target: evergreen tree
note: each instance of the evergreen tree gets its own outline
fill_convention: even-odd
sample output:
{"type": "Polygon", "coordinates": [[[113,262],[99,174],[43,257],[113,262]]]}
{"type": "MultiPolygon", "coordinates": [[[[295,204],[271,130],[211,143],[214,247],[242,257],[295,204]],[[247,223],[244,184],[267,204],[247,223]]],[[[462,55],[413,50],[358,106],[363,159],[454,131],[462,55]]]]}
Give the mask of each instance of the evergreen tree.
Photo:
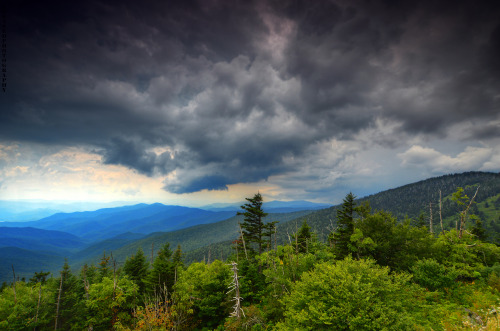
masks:
{"type": "Polygon", "coordinates": [[[486,231],[483,226],[483,223],[480,218],[474,215],[471,215],[471,220],[472,218],[475,222],[475,225],[472,227],[470,232],[474,235],[480,240],[482,241],[486,241],[487,237],[486,231]]]}
{"type": "Polygon", "coordinates": [[[308,245],[311,241],[312,235],[310,229],[312,228],[307,224],[306,220],[304,220],[302,226],[294,236],[295,241],[296,240],[298,252],[301,253],[306,253],[308,249],[308,245]]]}
{"type": "Polygon", "coordinates": [[[184,266],[183,260],[181,247],[179,243],[176,249],[173,254],[172,261],[174,269],[174,283],[176,283],[178,278],[178,276],[181,270],[184,266]]]}
{"type": "Polygon", "coordinates": [[[249,202],[241,206],[244,212],[238,212],[237,215],[244,215],[244,220],[241,226],[243,230],[244,238],[248,250],[255,252],[249,243],[255,243],[258,248],[258,253],[261,254],[263,250],[262,248],[265,243],[265,237],[270,235],[274,227],[274,222],[265,224],[263,218],[265,218],[268,214],[264,212],[262,208],[263,200],[261,194],[257,193],[253,198],[245,198],[249,202]]]}
{"type": "Polygon", "coordinates": [[[241,259],[245,259],[245,251],[246,247],[243,244],[243,240],[241,234],[236,240],[232,241],[232,246],[230,247],[234,250],[235,256],[237,262],[241,259]]]}
{"type": "Polygon", "coordinates": [[[110,268],[109,264],[110,260],[110,256],[106,256],[106,254],[104,250],[100,263],[99,261],[99,268],[98,266],[99,274],[99,281],[103,279],[102,278],[106,277],[110,277],[112,275],[112,271],[110,268]]]}
{"type": "Polygon", "coordinates": [[[425,217],[424,212],[420,212],[420,215],[418,215],[418,218],[416,222],[415,221],[415,225],[417,228],[426,227],[427,225],[427,223],[425,221],[425,217]]]}
{"type": "Polygon", "coordinates": [[[143,293],[145,289],[145,280],[148,274],[148,270],[149,264],[147,260],[141,247],[139,247],[135,255],[133,255],[127,258],[123,269],[126,275],[139,286],[139,293],[143,293]]]}
{"type": "Polygon", "coordinates": [[[184,265],[183,261],[182,252],[180,244],[178,244],[178,245],[175,251],[174,251],[172,259],[174,266],[179,267],[183,267],[184,265]]]}
{"type": "Polygon", "coordinates": [[[39,272],[35,272],[33,277],[29,279],[29,283],[35,284],[39,282],[43,284],[45,284],[48,276],[50,275],[50,272],[45,272],[41,271],[39,272]]]}
{"type": "Polygon", "coordinates": [[[170,249],[170,243],[165,243],[159,251],[158,254],[153,263],[152,269],[148,276],[146,281],[148,288],[151,293],[161,294],[166,296],[167,293],[164,293],[165,287],[168,292],[171,292],[175,279],[175,267],[172,261],[172,252],[170,249]]]}
{"type": "Polygon", "coordinates": [[[342,259],[347,256],[352,252],[351,236],[354,232],[354,214],[356,205],[354,201],[356,197],[350,192],[350,193],[346,195],[341,206],[337,211],[337,228],[333,236],[333,239],[335,246],[334,250],[337,256],[337,258],[342,259]]]}
{"type": "MultiPolygon", "coordinates": [[[[59,307],[58,328],[65,329],[70,329],[70,326],[74,324],[78,316],[78,304],[83,295],[83,288],[77,277],[72,273],[67,260],[65,260],[61,274],[62,280],[59,307]]],[[[54,292],[56,296],[56,302],[59,295],[59,290],[57,287],[54,292]]],[[[60,285],[56,283],[55,285],[60,285]]]]}

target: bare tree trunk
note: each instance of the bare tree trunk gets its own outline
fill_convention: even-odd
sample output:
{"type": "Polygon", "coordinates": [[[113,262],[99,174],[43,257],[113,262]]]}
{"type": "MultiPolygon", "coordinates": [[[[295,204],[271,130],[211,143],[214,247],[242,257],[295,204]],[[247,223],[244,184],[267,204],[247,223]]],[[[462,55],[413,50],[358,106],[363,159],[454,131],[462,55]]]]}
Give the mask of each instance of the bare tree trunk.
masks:
{"type": "Polygon", "coordinates": [[[34,330],[36,330],[36,326],[38,319],[39,308],[40,306],[41,297],[42,283],[40,282],[39,292],[38,296],[38,300],[36,312],[35,319],[35,326],[34,330]]]}
{"type": "Polygon", "coordinates": [[[274,231],[275,229],[274,233],[275,231],[274,239],[275,243],[274,241],[275,246],[274,244],[275,248],[275,251],[277,251],[277,228],[275,224],[274,227],[274,231]]]}
{"type": "Polygon", "coordinates": [[[429,203],[430,212],[430,216],[429,223],[430,221],[429,228],[430,233],[433,233],[433,217],[432,206],[432,202],[429,203]]]}
{"type": "MultiPolygon", "coordinates": [[[[89,298],[89,289],[90,285],[87,279],[86,274],[87,269],[85,264],[83,272],[84,280],[83,278],[84,287],[86,295],[86,299],[88,302],[89,298]]],[[[89,325],[88,330],[90,331],[94,330],[93,329],[92,325],[89,325]]]]}
{"type": "Polygon", "coordinates": [[[462,238],[464,227],[465,229],[465,223],[468,211],[470,208],[478,192],[479,188],[479,186],[478,186],[475,193],[473,197],[470,201],[467,207],[464,211],[461,212],[460,223],[459,239],[460,238],[462,238]]]}
{"type": "Polygon", "coordinates": [[[244,313],[241,307],[241,302],[242,298],[240,296],[239,286],[238,275],[237,263],[236,262],[232,262],[233,277],[233,281],[230,285],[230,290],[228,293],[234,290],[235,291],[235,295],[233,299],[235,303],[233,307],[233,312],[229,315],[232,317],[236,317],[237,319],[241,319],[241,314],[242,312],[244,317],[244,313]]]}
{"type": "Polygon", "coordinates": [[[150,263],[152,267],[154,260],[154,242],[152,242],[151,255],[151,261],[150,263]]]}
{"type": "Polygon", "coordinates": [[[112,252],[111,253],[111,258],[113,262],[113,284],[114,282],[113,289],[113,301],[116,295],[117,280],[116,275],[116,261],[113,257],[112,252]]]}
{"type": "Polygon", "coordinates": [[[444,233],[444,230],[442,216],[442,194],[440,189],[439,192],[439,214],[440,220],[441,232],[444,233]]]}
{"type": "Polygon", "coordinates": [[[297,256],[298,254],[298,236],[297,221],[295,224],[296,228],[295,237],[295,252],[297,256]]]}
{"type": "Polygon", "coordinates": [[[89,283],[86,276],[86,272],[87,270],[85,265],[83,272],[84,280],[83,278],[84,287],[86,295],[86,299],[89,300],[89,283]]]}
{"type": "Polygon", "coordinates": [[[243,245],[244,250],[246,259],[248,259],[248,255],[247,253],[245,241],[243,232],[242,231],[241,224],[239,223],[238,222],[239,226],[239,227],[242,239],[243,245]]]}
{"type": "MultiPolygon", "coordinates": [[[[262,253],[262,221],[261,217],[259,217],[259,221],[260,227],[258,236],[259,242],[258,241],[259,255],[263,254],[262,253]]],[[[260,265],[259,267],[259,273],[260,271],[260,265]]]]}
{"type": "Polygon", "coordinates": [[[13,288],[14,300],[14,304],[18,303],[17,302],[16,289],[16,280],[14,268],[13,264],[12,263],[13,279],[13,288]]]}
{"type": "Polygon", "coordinates": [[[57,304],[56,308],[55,325],[55,330],[57,330],[58,325],[59,309],[60,305],[60,301],[62,289],[63,277],[63,273],[61,272],[60,286],[59,289],[57,304]]]}

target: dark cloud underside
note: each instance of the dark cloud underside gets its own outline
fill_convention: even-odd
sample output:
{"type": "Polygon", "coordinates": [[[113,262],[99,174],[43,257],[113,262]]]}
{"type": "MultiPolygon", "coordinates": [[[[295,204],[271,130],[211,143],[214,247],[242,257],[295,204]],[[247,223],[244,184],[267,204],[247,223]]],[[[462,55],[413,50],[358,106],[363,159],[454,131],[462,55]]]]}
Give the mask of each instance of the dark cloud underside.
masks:
{"type": "MultiPolygon", "coordinates": [[[[394,121],[408,134],[445,135],[450,126],[473,120],[482,123],[500,118],[500,60],[500,12],[498,2],[458,1],[205,1],[152,2],[120,1],[37,2],[8,1],[8,92],[3,95],[0,117],[0,139],[42,142],[46,144],[89,145],[103,155],[104,163],[125,165],[149,176],[177,173],[177,180],[166,179],[165,189],[179,194],[207,189],[226,189],[229,184],[253,182],[295,170],[296,164],[284,160],[316,157],[310,154],[311,146],[333,138],[348,139],[365,129],[374,127],[377,120],[394,121]]],[[[498,136],[494,125],[485,130],[471,130],[470,135],[483,139],[498,136]]],[[[391,146],[398,143],[397,137],[384,143],[391,146]]]]}

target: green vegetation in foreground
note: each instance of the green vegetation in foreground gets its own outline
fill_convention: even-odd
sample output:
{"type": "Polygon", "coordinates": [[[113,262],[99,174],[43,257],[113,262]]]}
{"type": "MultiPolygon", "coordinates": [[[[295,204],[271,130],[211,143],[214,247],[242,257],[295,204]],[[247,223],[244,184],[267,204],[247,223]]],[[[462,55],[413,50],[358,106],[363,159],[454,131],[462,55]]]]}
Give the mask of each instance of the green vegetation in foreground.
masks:
{"type": "Polygon", "coordinates": [[[464,216],[464,207],[474,203],[460,188],[451,196],[461,212],[454,217],[465,220],[458,229],[430,232],[428,226],[411,219],[399,223],[388,211],[373,211],[367,203],[358,204],[351,193],[336,210],[337,227],[328,235],[328,242],[320,241],[316,232],[305,221],[290,237],[289,243],[279,245],[273,236],[272,223],[260,223],[261,211],[257,196],[248,200],[251,207],[243,209],[249,213],[240,222],[245,231],[234,239],[232,256],[224,262],[218,259],[184,265],[180,245],[174,251],[166,241],[159,248],[152,264],[140,246],[126,260],[123,267],[118,267],[112,256],[103,255],[98,265],[85,265],[78,274],[73,273],[66,261],[60,273],[49,278],[46,272],[37,273],[29,280],[3,284],[0,295],[0,330],[81,330],[85,329],[102,330],[326,330],[498,330],[500,303],[500,247],[477,236],[477,217],[471,212],[464,216]]]}

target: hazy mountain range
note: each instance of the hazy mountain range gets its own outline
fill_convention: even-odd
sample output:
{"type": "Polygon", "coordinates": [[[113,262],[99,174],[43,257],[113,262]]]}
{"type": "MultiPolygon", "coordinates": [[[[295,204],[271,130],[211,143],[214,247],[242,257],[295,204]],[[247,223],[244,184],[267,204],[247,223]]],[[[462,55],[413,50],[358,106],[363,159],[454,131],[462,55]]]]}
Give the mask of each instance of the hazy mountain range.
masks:
{"type": "MultiPolygon", "coordinates": [[[[238,223],[243,219],[235,213],[240,210],[241,204],[214,204],[198,208],[164,205],[159,203],[124,206],[87,211],[54,214],[35,221],[0,223],[0,281],[12,281],[12,264],[18,276],[30,278],[36,270],[58,272],[67,257],[74,270],[85,263],[96,263],[105,251],[108,256],[111,252],[120,265],[140,247],[146,252],[157,249],[165,242],[169,242],[172,248],[180,244],[187,262],[211,257],[224,258],[231,254],[231,241],[238,237],[238,223]]],[[[448,227],[454,224],[454,217],[458,210],[451,200],[451,194],[459,187],[464,187],[469,195],[479,186],[479,191],[472,211],[481,217],[492,241],[498,240],[500,232],[500,174],[474,172],[437,177],[396,188],[358,199],[359,202],[369,201],[373,209],[391,211],[398,219],[423,217],[428,219],[429,203],[436,203],[440,189],[442,194],[444,223],[448,227]]],[[[278,242],[286,242],[305,219],[321,240],[325,238],[335,221],[337,207],[304,201],[272,201],[264,204],[264,210],[269,213],[266,221],[278,221],[278,242]]],[[[9,208],[2,209],[0,213],[11,212],[15,209],[22,210],[21,206],[14,204],[9,208]]],[[[0,208],[8,203],[0,201],[0,208]]]]}

